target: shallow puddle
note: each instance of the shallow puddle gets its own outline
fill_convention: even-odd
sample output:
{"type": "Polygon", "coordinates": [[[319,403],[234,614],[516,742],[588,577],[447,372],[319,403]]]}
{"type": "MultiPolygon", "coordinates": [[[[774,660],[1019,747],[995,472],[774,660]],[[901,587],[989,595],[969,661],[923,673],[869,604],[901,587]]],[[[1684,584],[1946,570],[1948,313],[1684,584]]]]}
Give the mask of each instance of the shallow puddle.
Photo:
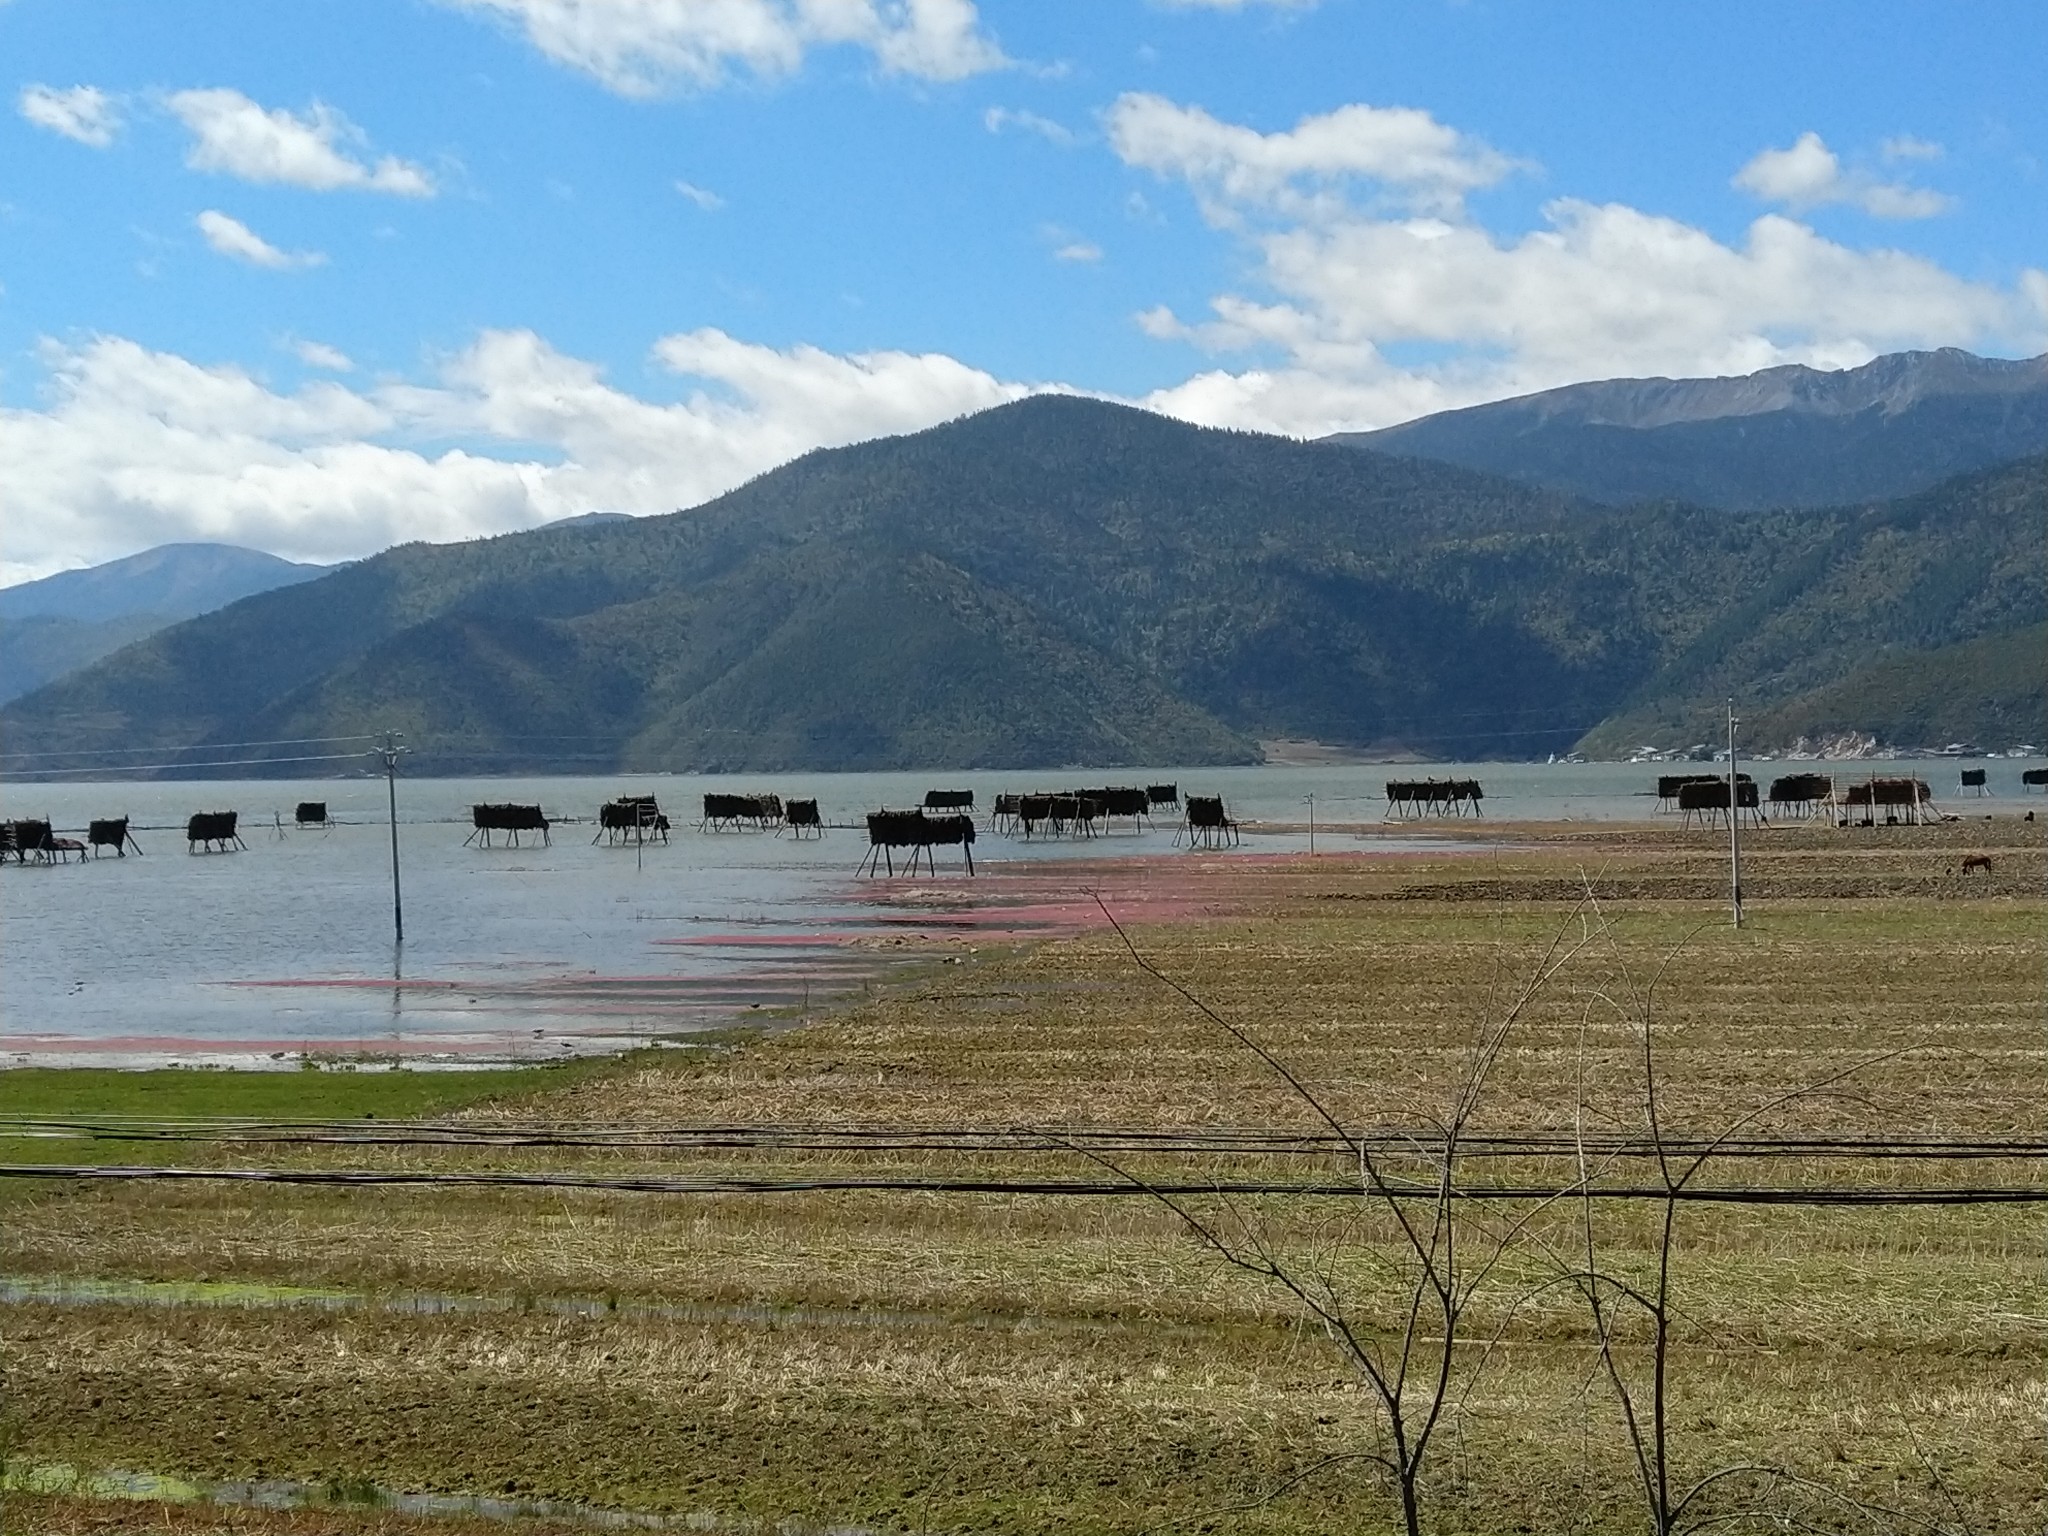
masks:
{"type": "Polygon", "coordinates": [[[596,1528],[762,1533],[773,1532],[777,1536],[879,1536],[872,1528],[854,1525],[821,1526],[799,1521],[730,1520],[709,1512],[674,1515],[600,1508],[562,1501],[394,1491],[363,1482],[340,1481],[322,1484],[286,1479],[207,1481],[120,1469],[85,1471],[65,1463],[9,1459],[0,1470],[0,1492],[156,1503],[202,1503],[276,1510],[351,1508],[425,1517],[462,1517],[511,1521],[547,1519],[596,1528]]]}

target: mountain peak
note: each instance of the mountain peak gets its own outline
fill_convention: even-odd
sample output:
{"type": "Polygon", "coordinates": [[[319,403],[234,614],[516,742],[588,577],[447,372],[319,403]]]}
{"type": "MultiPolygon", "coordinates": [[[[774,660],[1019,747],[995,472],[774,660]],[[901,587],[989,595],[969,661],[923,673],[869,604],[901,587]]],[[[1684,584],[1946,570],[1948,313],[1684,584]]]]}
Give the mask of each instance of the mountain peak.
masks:
{"type": "Polygon", "coordinates": [[[1741,376],[1691,379],[1639,378],[1590,382],[1439,414],[1376,432],[1339,435],[1334,442],[1452,463],[1610,502],[1677,498],[1711,506],[1820,505],[1907,495],[1948,477],[2048,450],[2048,354],[2028,359],[1985,358],[1957,348],[1893,353],[1843,371],[1788,364],[1741,376]]]}

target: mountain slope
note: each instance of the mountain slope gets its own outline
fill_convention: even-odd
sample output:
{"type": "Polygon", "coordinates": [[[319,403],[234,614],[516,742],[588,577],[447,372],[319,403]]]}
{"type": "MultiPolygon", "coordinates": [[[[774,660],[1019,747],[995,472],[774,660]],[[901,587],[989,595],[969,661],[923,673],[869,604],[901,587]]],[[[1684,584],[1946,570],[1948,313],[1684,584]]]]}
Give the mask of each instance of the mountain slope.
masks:
{"type": "Polygon", "coordinates": [[[1887,739],[1896,744],[1934,746],[1963,741],[1994,749],[2022,743],[2048,744],[2048,623],[1934,650],[1883,656],[1840,679],[1778,704],[1750,724],[1746,734],[1765,750],[1832,740],[1866,731],[1872,718],[1888,721],[1887,739]]]}
{"type": "Polygon", "coordinates": [[[1451,463],[1609,503],[1676,499],[1719,508],[1816,507],[1907,495],[1953,476],[2048,451],[2048,355],[2024,361],[1988,359],[1947,348],[1939,352],[1893,354],[1854,369],[1830,373],[1792,365],[1734,379],[1611,379],[1431,416],[1382,431],[1337,436],[1343,444],[1451,463]]]}
{"type": "MultiPolygon", "coordinates": [[[[1928,651],[2011,632],[2048,619],[2048,564],[2040,556],[2048,534],[2048,457],[1954,480],[1929,492],[1872,507],[1734,517],[1693,514],[1690,535],[1643,549],[1646,578],[1691,584],[1709,570],[1742,571],[1688,632],[1671,632],[1661,664],[1615,705],[1615,713],[1581,745],[1589,752],[1615,752],[1645,740],[1677,744],[1712,738],[1712,722],[1730,697],[1761,704],[1786,699],[1850,677],[1883,653],[1928,651]]],[[[1872,697],[1873,716],[1858,728],[1892,742],[1919,740],[1910,713],[1895,714],[1872,697]]]]}
{"type": "Polygon", "coordinates": [[[305,581],[325,573],[325,567],[292,563],[259,551],[219,544],[172,544],[90,568],[67,572],[0,590],[0,704],[24,694],[170,624],[219,608],[247,595],[305,581]]]}
{"type": "Polygon", "coordinates": [[[1940,647],[2048,620],[2046,459],[1962,479],[1896,504],[1734,515],[1681,506],[1609,509],[1428,462],[1190,426],[1095,401],[1037,398],[910,436],[810,455],[690,514],[546,529],[454,546],[410,546],[171,628],[0,712],[15,750],[170,747],[406,729],[422,770],[1104,765],[1245,760],[1264,736],[1400,747],[1440,756],[1528,755],[1687,731],[1731,692],[1763,704],[1829,685],[1884,652],[1940,647]]]}

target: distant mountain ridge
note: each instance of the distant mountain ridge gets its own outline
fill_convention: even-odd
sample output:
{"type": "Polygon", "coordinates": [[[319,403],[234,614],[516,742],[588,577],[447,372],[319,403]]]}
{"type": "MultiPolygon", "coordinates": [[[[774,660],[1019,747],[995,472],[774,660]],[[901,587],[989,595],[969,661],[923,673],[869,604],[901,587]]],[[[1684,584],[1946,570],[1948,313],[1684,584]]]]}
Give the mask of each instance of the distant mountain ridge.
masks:
{"type": "Polygon", "coordinates": [[[1675,499],[1724,509],[1830,505],[1903,496],[1957,475],[2048,451],[2048,355],[2022,360],[1984,358],[1953,348],[1886,355],[1855,369],[1827,371],[1792,365],[1727,379],[1607,379],[1434,415],[1380,431],[1337,435],[1329,441],[1459,465],[1610,503],[1675,499]]]}
{"type": "Polygon", "coordinates": [[[1096,400],[1039,396],[903,437],[812,453],[690,513],[560,526],[447,546],[405,545],[290,590],[262,594],[157,634],[0,711],[10,750],[63,752],[407,731],[424,772],[1099,767],[1246,762],[1271,738],[1400,748],[1434,757],[1537,757],[1581,745],[1694,742],[1731,692],[1752,709],[1815,694],[1880,658],[1984,642],[2048,621],[2048,455],[1878,505],[1743,514],[1674,505],[1614,509],[1421,459],[1197,427],[1096,400]]]}
{"type": "Polygon", "coordinates": [[[217,543],[171,543],[88,568],[68,571],[0,590],[0,620],[55,616],[93,623],[148,612],[174,621],[208,612],[249,595],[323,575],[330,567],[292,562],[258,550],[217,543]]]}
{"type": "Polygon", "coordinates": [[[215,543],[181,543],[160,546],[106,563],[0,589],[0,702],[17,697],[168,625],[217,609],[244,597],[315,578],[330,568],[292,562],[257,550],[215,543]]]}

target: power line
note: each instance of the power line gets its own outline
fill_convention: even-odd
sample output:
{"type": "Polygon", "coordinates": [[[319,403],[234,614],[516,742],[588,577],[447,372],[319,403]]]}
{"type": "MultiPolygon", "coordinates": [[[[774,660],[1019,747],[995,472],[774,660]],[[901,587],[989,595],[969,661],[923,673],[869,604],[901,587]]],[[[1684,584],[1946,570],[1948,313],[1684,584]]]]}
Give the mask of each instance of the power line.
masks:
{"type": "Polygon", "coordinates": [[[372,736],[352,735],[314,738],[296,738],[250,741],[196,743],[186,747],[170,746],[154,746],[130,748],[84,748],[30,752],[0,753],[0,760],[65,756],[110,756],[133,755],[146,752],[212,752],[275,746],[300,746],[376,740],[372,736]]]}
{"type": "Polygon", "coordinates": [[[343,761],[359,761],[368,753],[349,753],[251,758],[194,762],[189,761],[130,765],[83,765],[34,769],[5,770],[5,777],[12,779],[85,773],[100,775],[152,772],[172,770],[188,771],[221,767],[343,761]]]}

